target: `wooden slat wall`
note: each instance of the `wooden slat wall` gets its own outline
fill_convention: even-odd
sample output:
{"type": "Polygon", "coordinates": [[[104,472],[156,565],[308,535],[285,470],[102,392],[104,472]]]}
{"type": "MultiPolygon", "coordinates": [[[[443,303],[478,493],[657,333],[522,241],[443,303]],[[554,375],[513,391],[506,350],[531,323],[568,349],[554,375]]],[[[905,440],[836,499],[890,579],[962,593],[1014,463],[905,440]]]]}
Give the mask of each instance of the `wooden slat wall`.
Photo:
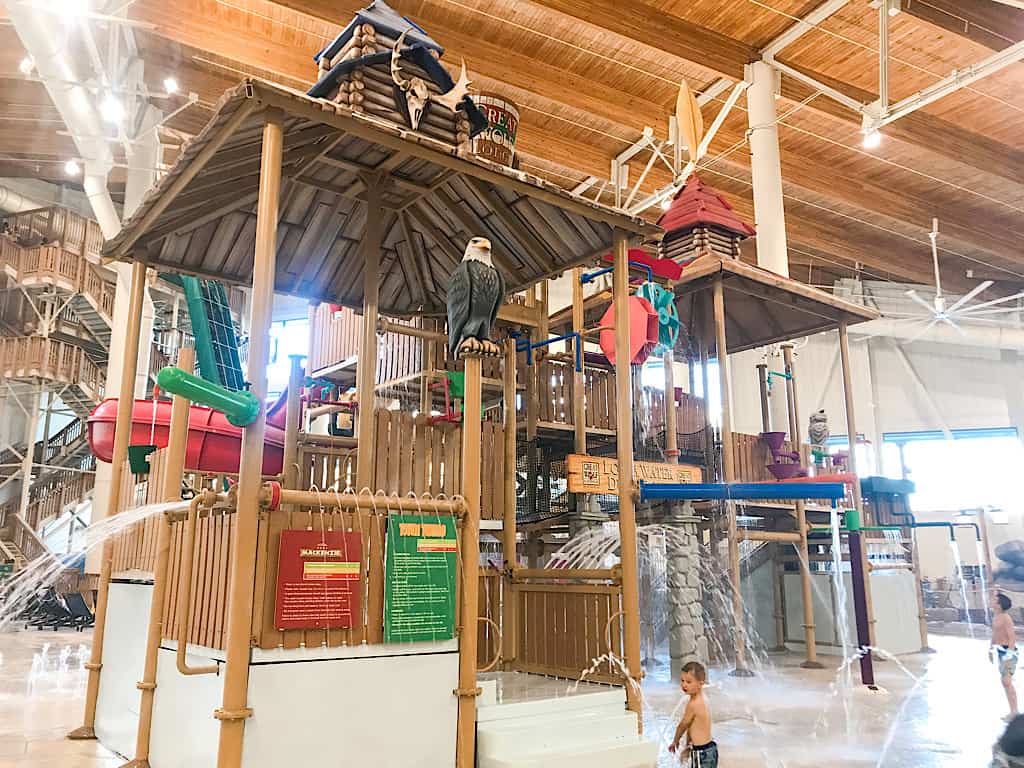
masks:
{"type": "MultiPolygon", "coordinates": [[[[593,665],[593,660],[610,653],[621,659],[624,653],[620,616],[609,623],[609,618],[621,610],[621,585],[605,583],[556,583],[529,580],[516,584],[513,598],[516,602],[516,657],[513,668],[520,671],[577,679],[593,665]]],[[[615,665],[605,659],[585,679],[597,682],[622,684],[622,674],[615,665]]]]}
{"type": "MultiPolygon", "coordinates": [[[[362,316],[346,306],[335,312],[330,304],[320,304],[314,313],[310,330],[310,352],[308,370],[318,371],[338,364],[350,358],[358,356],[362,322],[362,316]]],[[[423,370],[423,340],[402,334],[387,333],[382,336],[378,348],[376,383],[382,384],[411,376],[423,370]]],[[[392,320],[396,323],[419,326],[421,321],[417,320],[392,320]]]]}
{"type": "MultiPolygon", "coordinates": [[[[525,377],[530,375],[538,377],[539,421],[574,426],[574,415],[572,406],[574,395],[572,385],[574,367],[572,363],[560,360],[543,359],[535,362],[533,366],[525,366],[525,355],[520,354],[517,365],[518,385],[525,389],[525,377]]],[[[587,428],[615,430],[615,382],[613,372],[602,368],[586,367],[584,373],[584,391],[587,428]]],[[[518,405],[517,417],[523,421],[526,417],[526,397],[518,405]]],[[[495,376],[501,376],[500,369],[495,376]]]]}
{"type": "MultiPolygon", "coordinates": [[[[388,496],[427,493],[453,495],[461,490],[461,430],[459,426],[444,422],[431,425],[407,412],[379,410],[375,413],[376,463],[374,470],[374,491],[382,491],[388,496]]],[[[307,489],[315,487],[324,492],[324,504],[330,504],[331,492],[327,490],[336,487],[342,492],[354,482],[356,454],[355,449],[330,449],[318,447],[300,450],[300,487],[307,489]]],[[[502,519],[505,505],[503,447],[504,429],[502,424],[486,421],[482,424],[481,461],[494,471],[483,472],[481,514],[482,519],[502,519]]]]}

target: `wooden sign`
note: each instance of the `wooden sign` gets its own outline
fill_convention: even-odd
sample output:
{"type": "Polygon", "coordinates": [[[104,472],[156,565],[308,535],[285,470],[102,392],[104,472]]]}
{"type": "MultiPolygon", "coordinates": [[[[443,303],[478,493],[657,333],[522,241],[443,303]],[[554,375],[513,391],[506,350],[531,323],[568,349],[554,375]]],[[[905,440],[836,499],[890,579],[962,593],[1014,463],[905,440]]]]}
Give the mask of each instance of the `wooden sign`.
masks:
{"type": "Polygon", "coordinates": [[[280,630],[291,629],[351,628],[360,615],[361,536],[357,533],[345,533],[337,531],[285,530],[281,532],[277,582],[275,617],[275,627],[280,630]]]}
{"type": "MultiPolygon", "coordinates": [[[[567,457],[568,491],[574,493],[614,494],[618,492],[618,460],[613,458],[571,454],[567,457]]],[[[674,484],[689,483],[699,483],[702,479],[702,469],[694,465],[635,461],[633,474],[635,482],[644,481],[650,483],[674,484]]]]}

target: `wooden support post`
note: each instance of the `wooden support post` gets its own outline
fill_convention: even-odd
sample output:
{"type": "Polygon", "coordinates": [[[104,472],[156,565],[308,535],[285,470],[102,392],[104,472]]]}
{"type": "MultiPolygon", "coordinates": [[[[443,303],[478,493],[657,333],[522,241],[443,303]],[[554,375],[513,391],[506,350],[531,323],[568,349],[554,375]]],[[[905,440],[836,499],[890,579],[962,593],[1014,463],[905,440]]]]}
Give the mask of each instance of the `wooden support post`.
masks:
{"type": "Polygon", "coordinates": [[[784,572],[779,559],[779,543],[771,543],[771,567],[773,595],[773,612],[776,641],[775,646],[768,652],[785,652],[785,621],[783,601],[783,585],[784,572]]]}
{"type": "MultiPolygon", "coordinates": [[[[112,514],[119,512],[121,485],[128,452],[135,384],[146,277],[146,264],[137,260],[132,263],[128,324],[126,335],[117,409],[110,481],[105,508],[112,514]]],[[[95,621],[90,660],[85,666],[89,671],[83,725],[67,735],[71,739],[94,739],[96,707],[102,666],[105,625],[114,544],[109,538],[103,543],[95,613],[95,621]]]]}
{"type": "Polygon", "coordinates": [[[714,446],[713,427],[711,420],[710,398],[709,391],[709,373],[708,346],[702,341],[700,345],[700,364],[702,389],[704,404],[705,427],[704,431],[705,443],[705,461],[710,481],[716,480],[716,458],[714,446]]]}
{"type": "Polygon", "coordinates": [[[455,692],[458,697],[457,747],[456,768],[473,768],[475,762],[476,698],[481,692],[477,684],[477,631],[479,576],[479,535],[481,492],[480,446],[481,442],[481,356],[476,352],[464,353],[465,367],[465,416],[463,421],[462,468],[462,491],[467,507],[461,531],[462,595],[461,622],[462,626],[459,638],[459,687],[455,692]]]}
{"type": "Polygon", "coordinates": [[[911,567],[915,582],[915,588],[919,628],[920,648],[920,653],[932,653],[936,652],[929,645],[929,637],[926,612],[925,608],[916,533],[916,528],[909,528],[911,535],[911,567]]]}
{"type": "Polygon", "coordinates": [[[259,495],[262,484],[262,456],[266,428],[265,407],[268,386],[266,371],[269,361],[269,336],[272,319],[283,142],[283,115],[278,109],[267,109],[263,130],[252,293],[248,371],[250,390],[260,404],[260,414],[254,422],[243,430],[240,455],[240,468],[237,498],[236,531],[231,561],[222,707],[213,714],[221,722],[217,768],[241,768],[245,721],[253,714],[247,705],[248,682],[259,518],[259,495]]]}
{"type": "MultiPolygon", "coordinates": [[[[536,444],[539,416],[539,392],[540,384],[538,371],[540,367],[534,358],[534,364],[524,368],[526,387],[525,395],[526,417],[527,462],[525,498],[525,510],[528,515],[536,514],[537,497],[538,449],[536,444]]],[[[526,306],[532,309],[537,308],[536,286],[531,286],[526,292],[526,306]]],[[[537,329],[529,328],[528,343],[535,343],[540,335],[537,329]]],[[[528,547],[529,560],[531,567],[536,567],[534,547],[528,547]]],[[[543,319],[543,306],[537,309],[539,321],[543,319]]],[[[533,535],[528,534],[528,545],[533,535]]]]}
{"type": "MultiPolygon", "coordinates": [[[[572,394],[573,400],[572,406],[574,430],[574,451],[579,454],[586,454],[587,448],[585,393],[585,376],[583,370],[576,371],[574,366],[572,394]]],[[[583,288],[581,280],[583,269],[578,267],[573,269],[572,276],[573,283],[572,290],[572,313],[573,331],[582,334],[585,322],[583,288]]],[[[579,358],[583,357],[582,335],[575,339],[572,343],[580,345],[579,358]]]]}
{"type": "MultiPolygon", "coordinates": [[[[423,343],[423,354],[422,375],[420,381],[420,396],[419,413],[430,415],[432,408],[432,395],[429,387],[430,381],[429,377],[437,367],[437,356],[438,344],[434,339],[426,339],[423,343]]],[[[426,329],[437,332],[437,323],[432,320],[425,320],[426,329]]]]}
{"type": "MultiPolygon", "coordinates": [[[[800,568],[806,657],[801,666],[806,668],[822,669],[822,665],[817,659],[815,626],[813,608],[813,594],[808,555],[809,551],[805,508],[806,504],[804,500],[795,500],[797,527],[801,540],[797,545],[800,563],[800,568]]],[[[801,442],[799,435],[799,421],[800,417],[795,376],[793,345],[789,343],[782,345],[786,378],[787,400],[791,446],[793,450],[799,451],[801,442]]]]}
{"type": "MultiPolygon", "coordinates": [[[[120,768],[149,768],[149,754],[159,649],[163,633],[163,614],[171,540],[171,525],[166,515],[159,515],[154,574],[143,675],[137,687],[141,692],[135,758],[120,768]]],[[[170,420],[161,501],[172,502],[181,500],[190,406],[190,400],[174,395],[170,420]]],[[[194,367],[195,349],[187,347],[179,349],[177,364],[179,368],[190,372],[194,367]]]]}
{"type": "Polygon", "coordinates": [[[614,236],[613,302],[615,321],[616,439],[619,480],[618,490],[622,577],[622,608],[623,614],[625,663],[630,679],[626,681],[627,708],[638,715],[638,729],[642,732],[642,704],[639,687],[642,676],[641,659],[638,573],[638,549],[634,494],[633,416],[632,412],[629,306],[628,240],[625,231],[615,229],[614,236]]]}
{"type": "Polygon", "coordinates": [[[379,177],[375,176],[365,180],[367,188],[366,194],[367,216],[362,253],[364,264],[364,276],[363,319],[357,367],[358,438],[357,447],[357,476],[356,489],[361,492],[366,489],[372,492],[375,487],[373,475],[375,463],[374,414],[374,399],[377,357],[377,327],[379,304],[381,243],[384,212],[381,205],[381,185],[379,177]]]}
{"type": "MultiPolygon", "coordinates": [[[[731,384],[727,356],[724,292],[722,280],[718,278],[714,283],[713,294],[713,305],[716,339],[716,352],[720,378],[722,419],[721,434],[723,475],[724,483],[736,482],[731,406],[731,384]]],[[[729,557],[730,579],[732,589],[735,656],[735,668],[732,674],[738,676],[748,676],[752,674],[747,668],[746,657],[746,634],[741,587],[741,575],[735,503],[727,499],[725,503],[729,557]]]]}
{"type": "MultiPolygon", "coordinates": [[[[373,493],[378,484],[374,478],[376,451],[374,400],[377,359],[377,341],[376,334],[379,308],[380,268],[384,218],[385,214],[381,204],[382,178],[378,173],[365,177],[367,214],[362,253],[364,264],[364,288],[363,321],[357,368],[357,400],[358,406],[356,491],[361,492],[366,489],[373,493]]],[[[384,594],[384,558],[378,554],[369,558],[368,569],[369,583],[375,587],[367,594],[367,643],[379,643],[383,641],[384,594]]],[[[370,550],[383,546],[383,541],[375,541],[376,533],[370,550]]],[[[381,530],[375,527],[371,531],[381,530]]]]}
{"type": "MultiPolygon", "coordinates": [[[[840,323],[838,332],[845,404],[849,454],[847,471],[855,477],[852,491],[854,508],[860,513],[861,524],[867,524],[863,511],[863,502],[857,465],[856,452],[857,437],[851,360],[847,327],[845,323],[840,323]]],[[[864,575],[864,593],[871,646],[875,646],[875,623],[866,547],[861,550],[864,575]]]]}
{"type": "Polygon", "coordinates": [[[517,657],[515,615],[515,595],[514,572],[518,565],[517,546],[516,481],[517,452],[516,379],[516,340],[511,338],[506,341],[505,360],[503,375],[505,494],[502,537],[503,549],[504,590],[502,601],[502,657],[507,667],[517,657]]]}
{"type": "Polygon", "coordinates": [[[299,477],[298,456],[298,440],[300,428],[300,420],[302,408],[301,397],[305,373],[301,355],[290,355],[290,370],[286,408],[285,442],[284,446],[282,475],[285,488],[296,489],[299,477]]]}

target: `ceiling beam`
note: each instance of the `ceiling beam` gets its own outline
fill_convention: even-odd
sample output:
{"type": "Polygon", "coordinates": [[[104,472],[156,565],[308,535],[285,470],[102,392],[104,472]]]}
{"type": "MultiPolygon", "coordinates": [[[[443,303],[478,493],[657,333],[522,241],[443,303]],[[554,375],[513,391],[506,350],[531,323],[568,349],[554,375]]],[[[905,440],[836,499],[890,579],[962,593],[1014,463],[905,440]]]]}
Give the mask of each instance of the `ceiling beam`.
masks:
{"type": "Polygon", "coordinates": [[[992,0],[902,0],[902,10],[910,16],[917,18],[941,29],[972,41],[993,50],[1002,50],[1019,41],[1024,40],[1024,11],[992,0]]]}
{"type": "MultiPolygon", "coordinates": [[[[615,0],[590,0],[586,4],[574,0],[528,0],[532,4],[601,28],[626,40],[658,49],[662,53],[706,68],[720,75],[734,79],[743,79],[744,64],[762,58],[756,48],[685,20],[639,0],[624,4],[615,0]]],[[[1024,175],[1024,154],[972,133],[924,112],[915,113],[916,119],[900,128],[895,123],[886,128],[887,135],[919,148],[963,162],[1003,178],[1018,180],[1024,175]]],[[[807,108],[843,120],[852,125],[860,126],[861,116],[826,97],[810,102],[807,108]]],[[[878,99],[876,95],[815,72],[805,73],[846,93],[856,100],[868,103],[878,99]]],[[[797,103],[811,93],[805,86],[783,77],[782,97],[797,103]]],[[[326,0],[277,0],[287,5],[323,5],[326,0]]],[[[778,61],[793,65],[781,54],[778,61]]]]}
{"type": "MultiPolygon", "coordinates": [[[[788,185],[864,210],[868,216],[906,223],[925,229],[934,215],[942,219],[944,235],[1009,262],[1023,259],[1019,246],[1021,235],[993,221],[980,228],[957,210],[858,179],[838,175],[827,164],[784,152],[784,177],[788,185]]],[[[583,113],[594,114],[638,133],[645,126],[665,122],[669,108],[647,100],[640,94],[630,94],[537,62],[528,56],[455,33],[441,38],[446,44],[466,46],[452,49],[449,58],[462,55],[473,69],[529,93],[538,101],[556,99],[583,113]]],[[[184,46],[197,48],[246,66],[263,67],[269,60],[289,78],[311,81],[316,72],[306,50],[276,41],[265,35],[255,44],[247,28],[254,22],[235,7],[212,11],[210,4],[194,0],[178,0],[172,8],[160,0],[138,0],[131,10],[139,19],[156,25],[155,33],[184,46]]],[[[563,165],[605,178],[611,151],[574,142],[569,145],[551,130],[539,129],[525,109],[518,143],[536,158],[567,158],[563,165]]],[[[344,10],[319,0],[279,0],[280,4],[307,10],[317,8],[323,18],[327,4],[333,17],[345,19],[344,10]]],[[[726,147],[745,140],[743,126],[734,118],[720,129],[717,141],[726,147]]],[[[730,157],[742,164],[728,166],[743,174],[749,174],[749,156],[738,151],[730,157]]],[[[647,179],[656,188],[672,181],[667,174],[654,169],[647,179]]],[[[633,6],[624,16],[631,18],[640,11],[633,6]]]]}

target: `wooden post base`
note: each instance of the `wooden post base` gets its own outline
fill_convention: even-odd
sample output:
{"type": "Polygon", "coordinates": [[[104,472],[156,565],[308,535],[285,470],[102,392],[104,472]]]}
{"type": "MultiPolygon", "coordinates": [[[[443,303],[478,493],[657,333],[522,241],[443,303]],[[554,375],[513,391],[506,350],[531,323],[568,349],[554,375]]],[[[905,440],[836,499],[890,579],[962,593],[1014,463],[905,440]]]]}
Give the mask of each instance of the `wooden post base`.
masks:
{"type": "Polygon", "coordinates": [[[809,669],[824,669],[824,665],[817,661],[805,661],[800,664],[800,668],[809,669]]]}
{"type": "Polygon", "coordinates": [[[135,759],[120,766],[119,768],[151,768],[148,759],[135,759]]]}
{"type": "Polygon", "coordinates": [[[96,736],[94,728],[90,726],[82,726],[68,733],[66,738],[70,740],[92,740],[96,739],[96,736]]]}

